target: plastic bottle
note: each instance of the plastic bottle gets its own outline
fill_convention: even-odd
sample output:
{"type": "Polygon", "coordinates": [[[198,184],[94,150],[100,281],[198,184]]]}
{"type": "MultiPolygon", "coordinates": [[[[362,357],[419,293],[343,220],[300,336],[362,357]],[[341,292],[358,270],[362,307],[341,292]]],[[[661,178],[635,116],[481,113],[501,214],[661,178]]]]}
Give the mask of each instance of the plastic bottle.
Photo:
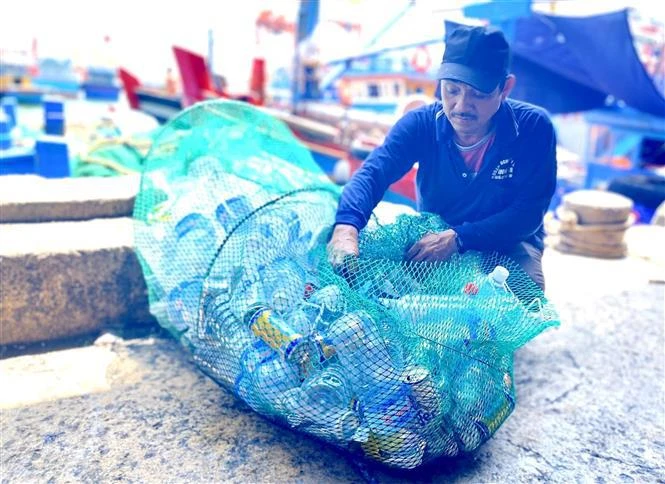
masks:
{"type": "Polygon", "coordinates": [[[254,386],[254,390],[260,394],[271,405],[265,409],[266,413],[276,414],[275,406],[281,396],[286,391],[298,387],[301,382],[298,370],[292,365],[282,359],[279,355],[274,354],[265,361],[260,362],[253,375],[254,386]]]}
{"type": "Polygon", "coordinates": [[[203,282],[203,277],[197,277],[182,282],[170,292],[167,301],[167,312],[170,325],[172,329],[180,335],[197,324],[199,306],[201,299],[201,293],[203,282]]]}
{"type": "Polygon", "coordinates": [[[345,443],[350,440],[360,425],[360,418],[351,404],[353,397],[352,391],[347,382],[344,368],[338,365],[331,365],[314,374],[299,388],[287,391],[280,400],[277,407],[291,425],[300,427],[304,431],[332,442],[345,443]]]}
{"type": "Polygon", "coordinates": [[[165,256],[163,263],[166,269],[166,280],[170,288],[176,285],[181,281],[191,279],[197,276],[204,276],[213,260],[216,251],[217,241],[217,235],[211,221],[200,213],[193,212],[187,215],[178,221],[173,230],[174,236],[164,240],[165,248],[165,256]]]}
{"type": "Polygon", "coordinates": [[[352,388],[348,385],[345,370],[341,365],[330,365],[315,374],[303,384],[302,389],[306,396],[313,406],[322,408],[337,407],[348,408],[354,394],[352,388]]]}
{"type": "Polygon", "coordinates": [[[270,306],[277,311],[281,313],[285,313],[294,310],[304,302],[305,272],[297,262],[293,260],[285,258],[280,258],[265,266],[262,271],[262,280],[264,293],[270,306]]]}
{"type": "Polygon", "coordinates": [[[309,318],[307,313],[300,307],[298,307],[284,315],[284,319],[289,322],[292,328],[297,332],[304,335],[310,335],[314,330],[314,326],[313,321],[309,318]]]}
{"type": "Polygon", "coordinates": [[[504,266],[496,266],[481,282],[476,289],[467,285],[467,289],[465,291],[470,295],[479,298],[494,298],[504,296],[510,292],[507,286],[506,282],[509,276],[509,272],[504,266]]]}
{"type": "Polygon", "coordinates": [[[335,354],[347,373],[350,382],[356,392],[362,392],[383,381],[390,380],[396,373],[395,366],[374,321],[366,311],[355,311],[343,315],[331,323],[327,329],[321,333],[323,348],[329,348],[327,358],[335,354]]]}
{"type": "Polygon", "coordinates": [[[201,297],[201,302],[197,316],[197,337],[209,343],[217,343],[221,358],[227,358],[231,361],[236,361],[245,349],[250,346],[255,340],[239,318],[234,315],[231,306],[231,296],[228,282],[210,278],[205,283],[201,297]]]}
{"type": "Polygon", "coordinates": [[[468,321],[470,303],[469,298],[466,294],[448,295],[414,294],[408,294],[397,299],[389,298],[383,298],[379,300],[383,306],[393,311],[398,327],[398,333],[415,335],[440,344],[450,344],[455,343],[462,344],[471,337],[468,321]]]}
{"type": "Polygon", "coordinates": [[[222,201],[217,207],[215,211],[216,220],[224,229],[227,234],[235,225],[252,212],[253,208],[251,203],[248,197],[242,195],[238,195],[222,201]]]}
{"type": "Polygon", "coordinates": [[[507,285],[507,280],[510,272],[503,266],[496,266],[494,270],[477,285],[471,284],[466,285],[464,292],[468,295],[473,306],[475,317],[469,318],[471,335],[472,339],[484,339],[506,344],[521,340],[521,334],[524,329],[524,323],[527,312],[520,302],[507,285]]]}
{"type": "Polygon", "coordinates": [[[482,444],[489,437],[477,423],[483,412],[483,408],[487,405],[488,391],[492,388],[491,369],[477,361],[464,359],[460,361],[458,369],[453,379],[454,385],[452,395],[453,405],[449,418],[452,428],[464,451],[472,451],[482,444]]]}
{"type": "Polygon", "coordinates": [[[240,370],[234,383],[234,387],[235,393],[253,409],[258,412],[263,413],[270,411],[272,407],[271,403],[261,392],[257,391],[255,383],[255,376],[260,366],[264,363],[275,357],[273,350],[262,341],[258,340],[243,350],[239,358],[240,370]]]}
{"type": "Polygon", "coordinates": [[[334,284],[330,284],[314,291],[310,294],[304,307],[308,313],[317,323],[320,329],[324,330],[336,318],[346,311],[347,302],[340,287],[334,284]]]}

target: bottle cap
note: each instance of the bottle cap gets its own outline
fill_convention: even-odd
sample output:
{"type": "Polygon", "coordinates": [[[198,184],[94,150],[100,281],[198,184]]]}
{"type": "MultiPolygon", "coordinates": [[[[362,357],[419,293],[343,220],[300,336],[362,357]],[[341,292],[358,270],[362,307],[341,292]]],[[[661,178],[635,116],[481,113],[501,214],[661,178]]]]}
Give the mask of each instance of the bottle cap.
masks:
{"type": "Polygon", "coordinates": [[[489,276],[496,284],[503,285],[506,281],[509,275],[509,270],[502,266],[496,266],[492,272],[489,276]]]}

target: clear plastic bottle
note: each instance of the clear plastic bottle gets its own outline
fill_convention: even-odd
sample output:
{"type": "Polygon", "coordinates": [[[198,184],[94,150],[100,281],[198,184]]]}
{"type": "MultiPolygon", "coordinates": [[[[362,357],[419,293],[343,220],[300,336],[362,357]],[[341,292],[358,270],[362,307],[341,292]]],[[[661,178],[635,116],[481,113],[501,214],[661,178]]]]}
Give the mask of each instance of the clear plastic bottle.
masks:
{"type": "Polygon", "coordinates": [[[470,338],[469,326],[467,323],[470,304],[468,295],[462,294],[452,295],[420,294],[407,294],[398,299],[390,298],[383,298],[379,300],[383,306],[393,311],[397,321],[399,333],[417,335],[428,340],[447,344],[451,342],[463,342],[470,338]]]}
{"type": "Polygon", "coordinates": [[[177,284],[181,281],[193,278],[197,276],[204,276],[213,260],[217,245],[217,235],[211,221],[200,213],[194,212],[188,214],[177,222],[174,228],[174,237],[163,241],[166,246],[164,264],[168,272],[169,285],[177,284]]]}
{"type": "Polygon", "coordinates": [[[253,208],[251,203],[248,197],[242,195],[238,195],[222,201],[217,207],[215,211],[216,220],[224,229],[227,234],[235,225],[252,212],[253,208]]]}
{"type": "Polygon", "coordinates": [[[264,413],[277,414],[276,406],[283,393],[299,386],[301,382],[298,370],[292,365],[285,361],[278,354],[273,354],[273,356],[264,361],[260,362],[253,375],[254,389],[257,393],[269,403],[269,408],[264,409],[264,413]]]}
{"type": "Polygon", "coordinates": [[[480,298],[495,298],[504,296],[510,293],[506,283],[510,273],[505,267],[499,265],[494,268],[491,273],[484,278],[478,286],[477,291],[471,290],[473,296],[480,298]]]}
{"type": "Polygon", "coordinates": [[[346,311],[347,302],[340,287],[334,284],[330,284],[319,289],[316,289],[310,294],[304,307],[308,313],[317,323],[320,329],[324,330],[329,326],[332,321],[346,311]]]}
{"type": "Polygon", "coordinates": [[[231,308],[231,300],[228,281],[224,281],[216,278],[209,278],[205,282],[201,297],[201,302],[197,316],[197,329],[196,333],[199,339],[211,344],[216,344],[220,353],[220,358],[227,359],[230,363],[235,365],[243,351],[250,346],[256,340],[240,319],[235,316],[231,308]]]}
{"type": "Polygon", "coordinates": [[[298,426],[308,433],[312,434],[333,442],[344,443],[350,440],[360,425],[360,419],[352,405],[353,393],[347,381],[345,369],[339,365],[330,365],[315,373],[305,381],[301,387],[284,393],[277,406],[279,410],[292,426],[298,426]]]}
{"type": "Polygon", "coordinates": [[[469,296],[473,309],[473,316],[469,320],[472,339],[491,340],[504,344],[509,344],[513,341],[518,341],[522,339],[521,332],[525,329],[522,324],[527,313],[525,308],[507,285],[507,280],[510,274],[504,266],[496,266],[493,271],[484,278],[477,286],[467,285],[465,292],[469,296]]]}
{"type": "Polygon", "coordinates": [[[203,282],[203,277],[195,277],[195,278],[184,281],[175,287],[169,294],[167,302],[167,312],[170,325],[179,335],[196,326],[198,318],[198,312],[201,299],[201,294],[203,282]]]}
{"type": "Polygon", "coordinates": [[[282,314],[292,311],[301,306],[304,300],[305,282],[306,273],[297,262],[291,259],[284,258],[280,258],[265,266],[262,270],[262,278],[264,293],[270,306],[278,312],[282,314]]]}
{"type": "Polygon", "coordinates": [[[308,400],[316,407],[334,407],[347,408],[352,400],[353,394],[353,390],[348,384],[344,368],[339,365],[331,365],[324,368],[303,384],[302,388],[308,400]]]}
{"type": "Polygon", "coordinates": [[[349,380],[355,391],[360,393],[383,381],[390,379],[396,374],[395,365],[374,321],[366,311],[355,311],[346,314],[333,321],[327,329],[321,333],[322,339],[321,347],[328,349],[328,357],[336,355],[347,373],[349,380]]]}

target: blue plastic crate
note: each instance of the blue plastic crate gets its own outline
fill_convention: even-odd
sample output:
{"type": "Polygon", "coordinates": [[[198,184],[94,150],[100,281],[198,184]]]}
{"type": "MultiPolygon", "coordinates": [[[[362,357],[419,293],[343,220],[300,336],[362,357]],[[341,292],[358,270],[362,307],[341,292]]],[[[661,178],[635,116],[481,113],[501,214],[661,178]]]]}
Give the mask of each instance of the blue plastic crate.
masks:
{"type": "Polygon", "coordinates": [[[47,135],[54,135],[59,136],[64,135],[65,131],[65,121],[63,117],[50,116],[50,117],[47,116],[45,120],[44,126],[44,130],[47,135]]]}
{"type": "Polygon", "coordinates": [[[36,154],[36,173],[47,178],[58,178],[70,176],[70,172],[68,146],[63,137],[55,136],[42,136],[37,142],[35,146],[36,154]]]}
{"type": "Polygon", "coordinates": [[[35,173],[35,150],[17,147],[6,150],[0,150],[0,175],[21,174],[30,174],[35,173]]]}

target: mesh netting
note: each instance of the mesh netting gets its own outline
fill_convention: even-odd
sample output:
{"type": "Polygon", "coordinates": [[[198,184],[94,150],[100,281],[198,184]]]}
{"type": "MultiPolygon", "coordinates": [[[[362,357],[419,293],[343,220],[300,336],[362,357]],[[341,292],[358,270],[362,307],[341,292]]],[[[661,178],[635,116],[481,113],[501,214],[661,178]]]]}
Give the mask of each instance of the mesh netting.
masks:
{"type": "Polygon", "coordinates": [[[155,141],[145,163],[145,170],[135,209],[136,244],[149,290],[152,313],[191,351],[198,366],[259,413],[283,424],[394,467],[413,468],[433,458],[472,451],[494,434],[516,406],[512,372],[512,353],[549,326],[558,324],[556,316],[539,289],[513,261],[503,256],[470,252],[441,264],[403,262],[407,249],[426,233],[448,227],[435,214],[401,215],[387,224],[375,217],[360,236],[360,257],[347,259],[343,267],[334,268],[327,262],[326,246],[333,224],[340,190],[327,178],[283,124],[247,105],[225,101],[198,104],[167,125],[155,141]],[[497,265],[508,269],[506,284],[493,283],[497,265]]]}

